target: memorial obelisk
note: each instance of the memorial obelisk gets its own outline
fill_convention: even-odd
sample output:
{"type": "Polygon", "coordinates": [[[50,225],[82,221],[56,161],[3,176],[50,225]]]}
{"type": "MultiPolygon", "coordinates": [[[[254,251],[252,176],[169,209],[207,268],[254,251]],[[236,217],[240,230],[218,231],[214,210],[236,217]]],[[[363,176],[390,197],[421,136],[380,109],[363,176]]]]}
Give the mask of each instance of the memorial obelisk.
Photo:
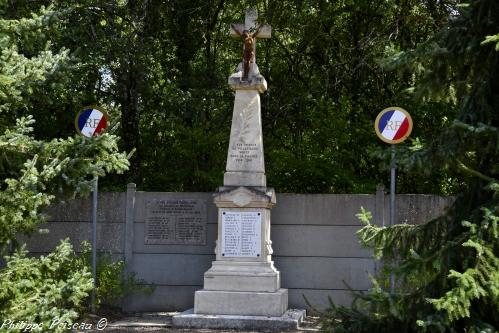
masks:
{"type": "Polygon", "coordinates": [[[304,315],[304,310],[288,310],[288,290],[280,287],[280,274],[274,266],[272,259],[272,244],[270,236],[270,212],[276,201],[274,189],[267,187],[264,161],[261,116],[260,93],[266,92],[267,84],[265,79],[260,73],[255,59],[257,38],[271,38],[271,26],[264,24],[257,24],[257,10],[247,9],[245,13],[245,23],[231,25],[231,36],[243,39],[243,60],[229,78],[228,83],[235,91],[235,97],[224,184],[214,196],[214,202],[218,209],[218,237],[215,248],[216,260],[204,275],[204,289],[195,292],[193,313],[186,312],[173,318],[173,325],[181,327],[216,328],[264,328],[277,329],[296,328],[304,315]]]}
{"type": "Polygon", "coordinates": [[[231,35],[243,39],[243,60],[239,65],[235,73],[229,77],[229,84],[235,91],[235,97],[224,184],[214,196],[214,202],[218,208],[218,238],[215,251],[216,260],[204,276],[204,289],[195,293],[194,314],[263,316],[281,316],[287,310],[288,302],[287,289],[280,289],[280,274],[275,268],[271,259],[272,250],[270,236],[270,210],[276,202],[274,189],[266,187],[261,120],[260,93],[266,92],[267,82],[259,72],[255,59],[257,38],[271,38],[271,27],[267,25],[258,25],[256,10],[246,10],[244,24],[231,24],[231,35]]]}

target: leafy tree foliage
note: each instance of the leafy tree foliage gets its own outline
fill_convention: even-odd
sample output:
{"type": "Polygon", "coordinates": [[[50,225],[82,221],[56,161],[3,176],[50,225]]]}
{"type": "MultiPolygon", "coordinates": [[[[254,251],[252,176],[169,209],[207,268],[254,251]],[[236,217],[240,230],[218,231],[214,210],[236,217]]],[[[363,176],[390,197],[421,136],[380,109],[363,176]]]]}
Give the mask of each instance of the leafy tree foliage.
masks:
{"type": "Polygon", "coordinates": [[[373,248],[378,258],[383,258],[388,272],[394,272],[396,279],[396,291],[393,295],[386,291],[387,280],[375,281],[374,288],[366,295],[358,295],[357,307],[353,311],[333,306],[325,317],[325,328],[333,332],[496,332],[499,327],[499,234],[498,230],[499,212],[499,130],[499,115],[497,111],[499,104],[499,53],[493,44],[494,36],[499,26],[499,3],[489,0],[480,0],[461,7],[454,13],[448,24],[431,39],[414,50],[395,55],[390,63],[398,68],[423,71],[414,88],[415,95],[422,100],[441,99],[457,104],[458,112],[454,121],[438,136],[407,153],[404,166],[415,171],[424,164],[424,171],[451,169],[461,174],[467,188],[457,199],[447,215],[419,226],[399,225],[384,229],[369,223],[369,213],[359,215],[366,226],[358,232],[363,244],[373,248]]]}
{"type": "MultiPolygon", "coordinates": [[[[126,296],[135,293],[140,293],[149,294],[154,291],[154,287],[146,285],[144,281],[137,278],[135,272],[127,272],[125,269],[126,265],[125,261],[121,260],[117,261],[113,259],[111,253],[107,252],[98,252],[96,260],[96,271],[95,306],[100,310],[114,310],[120,307],[122,302],[126,296]]],[[[81,253],[75,257],[72,263],[74,271],[91,270],[92,264],[92,251],[90,243],[87,240],[81,243],[81,253]]],[[[87,302],[87,308],[90,308],[90,302],[87,302]]]]}
{"type": "MultiPolygon", "coordinates": [[[[373,123],[378,112],[390,104],[402,105],[410,111],[416,123],[414,136],[424,140],[447,125],[455,110],[454,105],[445,101],[416,102],[399,88],[410,84],[415,78],[411,71],[387,72],[379,63],[386,53],[406,49],[424,41],[445,22],[453,5],[453,1],[329,1],[270,1],[258,0],[238,3],[221,0],[123,1],[45,1],[61,14],[48,39],[55,50],[65,49],[70,60],[60,75],[51,75],[33,93],[34,99],[27,112],[40,114],[34,130],[36,136],[43,138],[66,136],[73,132],[72,123],[73,111],[83,104],[102,104],[107,106],[113,119],[120,119],[121,147],[128,151],[136,149],[127,178],[108,177],[102,184],[105,188],[122,190],[124,181],[134,181],[143,190],[210,191],[221,185],[226,158],[234,94],[227,85],[227,79],[240,60],[241,41],[229,37],[228,31],[231,23],[243,20],[243,10],[248,7],[258,8],[262,22],[273,25],[273,39],[258,42],[257,61],[269,84],[268,92],[263,95],[262,112],[268,182],[280,192],[372,192],[378,183],[387,181],[387,172],[378,168],[384,145],[374,136],[373,123]]],[[[454,192],[460,187],[452,171],[433,172],[430,177],[417,177],[402,170],[398,178],[399,191],[446,193],[454,192]]],[[[33,8],[32,2],[17,2],[8,4],[8,12],[15,16],[33,8]]]]}

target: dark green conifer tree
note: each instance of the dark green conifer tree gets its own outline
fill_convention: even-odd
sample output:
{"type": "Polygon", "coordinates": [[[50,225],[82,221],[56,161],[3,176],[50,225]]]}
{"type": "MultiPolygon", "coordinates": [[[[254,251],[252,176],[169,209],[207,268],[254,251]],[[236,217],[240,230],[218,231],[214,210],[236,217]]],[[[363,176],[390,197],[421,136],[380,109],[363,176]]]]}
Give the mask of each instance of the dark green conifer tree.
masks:
{"type": "Polygon", "coordinates": [[[446,215],[420,226],[400,225],[384,228],[369,224],[370,214],[365,212],[359,215],[365,226],[358,234],[362,244],[373,248],[377,258],[382,258],[387,272],[395,274],[395,293],[389,293],[387,274],[374,281],[374,286],[367,294],[358,295],[353,310],[332,305],[323,318],[325,331],[333,332],[496,332],[499,328],[499,137],[499,48],[497,44],[499,27],[499,3],[494,0],[477,0],[461,6],[452,16],[447,25],[428,42],[411,51],[399,54],[391,58],[387,65],[396,68],[422,72],[414,87],[415,97],[421,100],[446,99],[456,105],[459,111],[455,121],[432,141],[412,149],[403,162],[405,168],[427,172],[450,169],[459,172],[465,188],[446,215]]]}
{"type": "MultiPolygon", "coordinates": [[[[24,3],[0,0],[0,256],[4,256],[9,248],[14,254],[6,257],[0,268],[0,332],[18,332],[30,330],[22,328],[23,323],[37,325],[30,329],[34,332],[67,332],[65,325],[51,325],[56,319],[65,324],[74,322],[85,309],[85,301],[93,286],[91,274],[87,268],[73,266],[75,254],[68,240],[63,241],[51,254],[40,258],[27,258],[27,253],[17,242],[19,235],[35,233],[46,217],[44,210],[59,197],[90,192],[94,176],[102,176],[110,172],[124,172],[129,166],[126,154],[118,150],[118,137],[107,132],[93,139],[80,136],[40,138],[34,134],[35,117],[42,113],[34,105],[41,100],[48,100],[46,91],[63,89],[64,84],[55,79],[49,90],[45,85],[49,80],[68,71],[73,60],[67,49],[54,47],[49,36],[57,32],[59,21],[66,11],[51,7],[25,8],[24,3]]],[[[65,114],[60,108],[54,117],[68,116],[72,119],[78,110],[71,109],[65,114]]],[[[50,103],[58,103],[55,97],[50,103]]]]}

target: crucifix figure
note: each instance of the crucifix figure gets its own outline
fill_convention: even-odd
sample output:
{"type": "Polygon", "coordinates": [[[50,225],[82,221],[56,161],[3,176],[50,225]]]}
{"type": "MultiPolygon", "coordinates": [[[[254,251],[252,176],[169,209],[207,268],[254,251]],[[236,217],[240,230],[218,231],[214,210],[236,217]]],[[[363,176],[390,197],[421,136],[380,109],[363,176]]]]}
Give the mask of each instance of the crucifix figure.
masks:
{"type": "Polygon", "coordinates": [[[266,24],[261,24],[257,26],[257,18],[258,16],[256,10],[252,9],[247,9],[245,12],[245,23],[231,24],[231,29],[230,33],[232,37],[238,37],[243,39],[244,46],[243,49],[243,73],[241,79],[243,81],[247,81],[250,71],[250,64],[255,63],[256,39],[259,38],[271,38],[271,26],[266,24]]]}

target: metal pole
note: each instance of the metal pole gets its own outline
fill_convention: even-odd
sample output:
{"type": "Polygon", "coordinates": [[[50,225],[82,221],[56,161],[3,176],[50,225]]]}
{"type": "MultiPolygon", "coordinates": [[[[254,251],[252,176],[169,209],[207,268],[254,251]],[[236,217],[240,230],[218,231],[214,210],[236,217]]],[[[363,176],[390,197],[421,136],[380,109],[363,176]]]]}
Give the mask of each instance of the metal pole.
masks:
{"type": "Polygon", "coordinates": [[[96,175],[94,179],[94,184],[92,200],[92,265],[93,287],[91,297],[91,307],[92,313],[95,313],[95,301],[96,279],[96,265],[97,231],[97,214],[98,192],[98,178],[96,175]]]}
{"type": "MultiPolygon", "coordinates": [[[[393,226],[395,223],[395,209],[396,175],[396,148],[395,144],[391,144],[391,161],[390,184],[390,210],[389,227],[393,226]]],[[[390,275],[390,293],[393,294],[394,292],[394,287],[395,281],[393,272],[390,275]]]]}

